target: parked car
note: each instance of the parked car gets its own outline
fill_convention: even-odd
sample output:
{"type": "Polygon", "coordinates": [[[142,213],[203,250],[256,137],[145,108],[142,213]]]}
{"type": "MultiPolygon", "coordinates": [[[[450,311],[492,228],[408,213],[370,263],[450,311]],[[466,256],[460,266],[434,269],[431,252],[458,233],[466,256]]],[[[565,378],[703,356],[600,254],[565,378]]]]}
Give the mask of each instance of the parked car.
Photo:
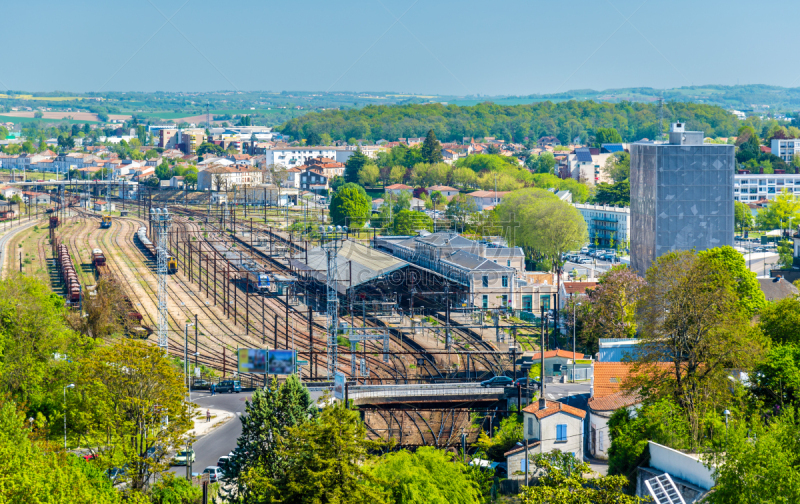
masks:
{"type": "Polygon", "coordinates": [[[583,254],[587,254],[589,252],[589,248],[587,247],[582,247],[580,251],[583,254]]]}
{"type": "Polygon", "coordinates": [[[540,382],[536,380],[531,379],[528,377],[518,378],[518,379],[514,381],[513,386],[515,387],[519,385],[524,388],[530,387],[533,388],[540,388],[540,382]]]}
{"type": "Polygon", "coordinates": [[[209,478],[210,482],[214,483],[219,481],[219,480],[223,475],[221,468],[217,466],[209,466],[204,469],[203,473],[209,474],[209,478]]]}
{"type": "Polygon", "coordinates": [[[172,461],[172,465],[186,465],[191,462],[192,464],[195,460],[195,454],[194,450],[190,450],[184,451],[177,452],[175,456],[172,461]]]}
{"type": "Polygon", "coordinates": [[[583,258],[581,258],[578,262],[581,264],[589,264],[593,262],[591,258],[585,257],[583,258]]]}
{"type": "Polygon", "coordinates": [[[217,466],[217,467],[221,468],[224,471],[225,468],[229,462],[231,457],[229,456],[222,456],[218,459],[217,466]]]}
{"type": "Polygon", "coordinates": [[[83,460],[89,461],[94,460],[97,458],[97,454],[90,453],[82,456],[85,459],[83,460]]]}
{"type": "Polygon", "coordinates": [[[196,379],[193,381],[192,388],[195,389],[208,389],[210,388],[210,384],[207,380],[201,379],[196,379]]]}
{"type": "Polygon", "coordinates": [[[492,378],[481,382],[481,387],[504,387],[513,385],[513,381],[510,377],[504,376],[496,376],[492,378]]]}
{"type": "Polygon", "coordinates": [[[108,469],[106,473],[111,481],[115,485],[120,482],[122,478],[126,475],[127,471],[127,466],[123,466],[121,467],[113,467],[108,469]]]}
{"type": "Polygon", "coordinates": [[[221,393],[226,393],[224,392],[233,393],[233,392],[240,393],[241,391],[241,386],[240,381],[228,380],[222,380],[216,387],[216,392],[221,393]]]}

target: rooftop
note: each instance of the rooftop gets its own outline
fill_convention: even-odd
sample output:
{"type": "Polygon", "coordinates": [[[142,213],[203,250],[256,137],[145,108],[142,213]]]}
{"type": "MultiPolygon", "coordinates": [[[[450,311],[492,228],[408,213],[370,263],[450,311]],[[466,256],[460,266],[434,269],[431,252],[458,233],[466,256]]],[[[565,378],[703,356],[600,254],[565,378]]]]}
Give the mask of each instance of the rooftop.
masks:
{"type": "Polygon", "coordinates": [[[555,401],[547,401],[547,407],[544,409],[540,409],[539,405],[539,401],[535,401],[527,406],[521,411],[532,414],[539,420],[558,413],[564,413],[573,415],[582,419],[586,417],[586,411],[555,401]]]}

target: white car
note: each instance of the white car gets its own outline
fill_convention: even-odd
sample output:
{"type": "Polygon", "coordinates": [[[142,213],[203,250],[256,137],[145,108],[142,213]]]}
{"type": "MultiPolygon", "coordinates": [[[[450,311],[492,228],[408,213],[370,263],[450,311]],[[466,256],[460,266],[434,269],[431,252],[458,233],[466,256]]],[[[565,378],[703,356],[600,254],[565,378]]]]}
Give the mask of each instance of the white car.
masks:
{"type": "Polygon", "coordinates": [[[214,483],[218,481],[223,475],[221,468],[217,466],[209,466],[204,469],[203,473],[208,473],[210,482],[214,483]]]}

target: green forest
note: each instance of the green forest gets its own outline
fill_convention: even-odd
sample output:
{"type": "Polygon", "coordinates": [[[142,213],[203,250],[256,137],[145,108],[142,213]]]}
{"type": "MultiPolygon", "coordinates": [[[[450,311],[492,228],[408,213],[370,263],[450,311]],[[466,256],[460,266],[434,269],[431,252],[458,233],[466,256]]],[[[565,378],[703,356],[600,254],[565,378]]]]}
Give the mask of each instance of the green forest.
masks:
{"type": "MultiPolygon", "coordinates": [[[[394,142],[399,138],[424,136],[432,128],[441,141],[461,141],[463,137],[481,138],[491,136],[510,142],[523,143],[526,138],[534,140],[547,135],[557,136],[562,143],[568,143],[576,137],[583,143],[593,143],[596,129],[613,127],[622,135],[624,142],[656,137],[659,132],[659,107],[655,104],[622,102],[616,103],[572,100],[558,103],[546,102],[524,105],[502,105],[483,103],[473,106],[465,106],[434,104],[414,104],[390,106],[368,106],[360,109],[332,110],[311,113],[293,119],[276,129],[297,139],[326,134],[335,140],[362,139],[372,141],[383,139],[394,142]]],[[[663,132],[671,121],[687,122],[688,129],[705,131],[706,136],[717,137],[735,135],[740,123],[731,113],[717,106],[678,102],[663,105],[663,132]]]]}

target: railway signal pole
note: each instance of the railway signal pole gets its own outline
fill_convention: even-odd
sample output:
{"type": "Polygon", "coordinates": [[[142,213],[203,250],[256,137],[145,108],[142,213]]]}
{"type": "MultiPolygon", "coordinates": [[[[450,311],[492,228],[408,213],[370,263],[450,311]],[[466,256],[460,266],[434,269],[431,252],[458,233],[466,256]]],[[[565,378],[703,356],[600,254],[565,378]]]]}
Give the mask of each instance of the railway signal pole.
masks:
{"type": "Polygon", "coordinates": [[[327,289],[326,293],[327,301],[326,317],[327,321],[327,377],[332,380],[337,370],[338,350],[338,293],[336,284],[337,268],[337,256],[342,243],[342,227],[333,228],[331,225],[326,228],[321,226],[321,246],[325,252],[327,260],[326,283],[327,289]]]}
{"type": "Polygon", "coordinates": [[[166,208],[160,208],[150,209],[151,222],[157,238],[157,264],[158,286],[158,325],[157,329],[158,343],[159,347],[163,347],[166,355],[168,355],[168,323],[167,300],[167,243],[168,235],[171,224],[171,216],[166,208]]]}

